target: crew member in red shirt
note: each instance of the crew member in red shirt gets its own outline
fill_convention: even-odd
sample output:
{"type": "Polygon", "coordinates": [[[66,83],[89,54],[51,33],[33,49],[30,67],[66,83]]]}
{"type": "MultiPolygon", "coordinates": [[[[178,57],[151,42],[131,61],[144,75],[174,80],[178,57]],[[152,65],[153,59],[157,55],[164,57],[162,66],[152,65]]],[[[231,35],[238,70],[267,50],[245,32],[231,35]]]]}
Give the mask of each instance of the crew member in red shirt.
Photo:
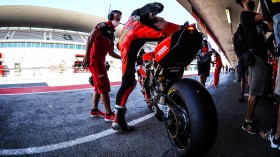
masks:
{"type": "Polygon", "coordinates": [[[211,86],[216,87],[218,87],[219,83],[219,76],[221,71],[222,65],[222,61],[219,53],[214,49],[213,48],[214,61],[216,65],[215,67],[214,76],[214,84],[211,86]]]}
{"type": "Polygon", "coordinates": [[[102,22],[96,25],[96,26],[92,31],[88,38],[86,46],[86,53],[83,62],[83,67],[88,68],[92,75],[94,82],[94,91],[92,99],[92,105],[93,107],[90,113],[92,117],[104,117],[105,121],[113,121],[115,115],[112,111],[110,105],[109,93],[110,91],[110,84],[105,65],[105,58],[108,53],[114,58],[121,59],[120,55],[114,52],[114,41],[115,37],[114,35],[115,29],[119,24],[122,15],[121,11],[117,10],[112,10],[108,15],[108,22],[102,22]],[[98,108],[98,104],[100,99],[100,96],[104,106],[106,113],[101,112],[98,108]]]}

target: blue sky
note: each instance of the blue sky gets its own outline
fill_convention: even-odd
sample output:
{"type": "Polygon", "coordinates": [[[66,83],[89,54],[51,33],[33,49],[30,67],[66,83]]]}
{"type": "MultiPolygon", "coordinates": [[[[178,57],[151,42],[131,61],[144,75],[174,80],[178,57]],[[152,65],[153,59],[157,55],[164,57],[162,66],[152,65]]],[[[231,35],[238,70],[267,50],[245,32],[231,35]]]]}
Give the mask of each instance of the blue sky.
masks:
{"type": "Polygon", "coordinates": [[[94,15],[102,17],[107,17],[108,12],[110,7],[112,10],[117,9],[123,12],[123,17],[120,23],[125,23],[132,11],[148,3],[154,2],[158,2],[162,3],[165,7],[162,13],[159,14],[159,16],[164,17],[168,21],[173,22],[179,24],[183,24],[187,19],[191,23],[195,23],[195,21],[191,15],[175,0],[161,0],[157,1],[145,0],[99,0],[101,1],[93,0],[1,0],[0,5],[26,5],[43,6],[57,8],[70,10],[94,15]]]}

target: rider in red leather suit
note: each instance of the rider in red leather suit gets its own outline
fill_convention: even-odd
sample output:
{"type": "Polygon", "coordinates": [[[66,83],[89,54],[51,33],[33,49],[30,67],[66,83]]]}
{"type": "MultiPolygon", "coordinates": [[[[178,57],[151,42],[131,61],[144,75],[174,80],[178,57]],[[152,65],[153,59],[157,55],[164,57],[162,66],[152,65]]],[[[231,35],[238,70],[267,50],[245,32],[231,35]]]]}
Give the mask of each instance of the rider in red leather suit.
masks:
{"type": "Polygon", "coordinates": [[[129,95],[132,91],[136,85],[135,74],[136,70],[135,69],[136,56],[141,47],[148,41],[158,41],[180,29],[179,25],[167,22],[162,18],[156,16],[156,14],[161,12],[163,9],[163,5],[155,2],[156,3],[150,3],[146,5],[141,8],[134,11],[128,21],[123,28],[119,38],[118,47],[120,51],[122,60],[122,83],[117,95],[116,99],[115,112],[116,115],[112,126],[115,130],[121,130],[128,131],[133,130],[133,127],[127,125],[124,117],[125,117],[126,108],[125,105],[129,95]]]}

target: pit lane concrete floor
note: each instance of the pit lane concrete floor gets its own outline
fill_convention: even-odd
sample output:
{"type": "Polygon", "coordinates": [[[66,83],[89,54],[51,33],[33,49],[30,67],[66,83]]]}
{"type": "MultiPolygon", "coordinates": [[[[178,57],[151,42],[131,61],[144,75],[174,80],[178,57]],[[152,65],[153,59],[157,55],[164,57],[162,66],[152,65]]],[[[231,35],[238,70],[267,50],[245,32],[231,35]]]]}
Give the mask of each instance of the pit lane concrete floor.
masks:
{"type": "MultiPolygon", "coordinates": [[[[166,132],[162,124],[158,122],[147,108],[143,102],[139,86],[132,93],[127,103],[128,111],[126,116],[128,121],[133,123],[137,129],[131,133],[116,133],[111,129],[110,124],[106,123],[101,119],[90,118],[88,113],[90,106],[90,96],[93,90],[87,85],[83,86],[77,90],[72,91],[65,87],[67,91],[63,91],[55,92],[52,90],[40,93],[34,88],[40,88],[38,84],[27,94],[17,94],[18,90],[12,91],[16,93],[3,94],[0,90],[0,156],[28,156],[41,157],[50,156],[101,157],[119,156],[130,157],[128,156],[145,157],[171,157],[175,156],[166,137],[166,132]]],[[[239,88],[240,84],[235,81],[234,73],[225,74],[221,73],[220,87],[216,88],[209,86],[212,82],[213,74],[208,78],[207,87],[213,98],[217,107],[219,122],[217,138],[215,143],[210,151],[206,156],[209,157],[280,157],[280,151],[270,148],[269,141],[264,140],[257,135],[251,135],[241,129],[246,109],[247,101],[240,103],[237,101],[240,95],[239,88]]],[[[255,112],[256,119],[259,119],[258,127],[261,129],[269,129],[275,125],[276,121],[276,110],[272,103],[272,101],[266,98],[259,98],[255,112]]],[[[119,87],[116,83],[110,94],[111,105],[113,108],[116,93],[119,87]]],[[[191,78],[198,79],[196,75],[191,78]]],[[[103,109],[101,103],[100,108],[103,109]]]]}

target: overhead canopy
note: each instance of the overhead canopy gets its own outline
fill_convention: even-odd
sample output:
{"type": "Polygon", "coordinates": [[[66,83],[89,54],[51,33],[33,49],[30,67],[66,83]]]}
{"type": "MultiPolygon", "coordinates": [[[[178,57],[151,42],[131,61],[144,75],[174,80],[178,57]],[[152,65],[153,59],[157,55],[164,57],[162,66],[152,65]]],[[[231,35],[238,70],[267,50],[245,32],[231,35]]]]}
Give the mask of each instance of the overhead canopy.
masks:
{"type": "MultiPolygon", "coordinates": [[[[100,22],[108,21],[106,20],[108,19],[100,17],[72,11],[60,9],[45,7],[34,6],[16,5],[8,5],[4,6],[0,6],[0,27],[28,27],[51,28],[69,30],[84,32],[91,32],[94,26],[100,22]]],[[[122,26],[118,26],[116,32],[118,35],[122,26]]]]}
{"type": "MultiPolygon", "coordinates": [[[[201,25],[200,28],[203,28],[202,32],[208,32],[216,42],[216,43],[225,54],[232,66],[234,66],[238,60],[234,52],[232,39],[233,33],[237,30],[237,26],[240,22],[240,14],[243,8],[238,4],[237,4],[235,0],[202,0],[204,1],[196,0],[177,0],[180,4],[194,16],[201,25]],[[226,13],[226,9],[229,9],[231,24],[229,24],[226,13]]],[[[259,4],[259,0],[254,0],[256,4],[256,8],[255,11],[260,12],[261,10],[259,4]]]]}

